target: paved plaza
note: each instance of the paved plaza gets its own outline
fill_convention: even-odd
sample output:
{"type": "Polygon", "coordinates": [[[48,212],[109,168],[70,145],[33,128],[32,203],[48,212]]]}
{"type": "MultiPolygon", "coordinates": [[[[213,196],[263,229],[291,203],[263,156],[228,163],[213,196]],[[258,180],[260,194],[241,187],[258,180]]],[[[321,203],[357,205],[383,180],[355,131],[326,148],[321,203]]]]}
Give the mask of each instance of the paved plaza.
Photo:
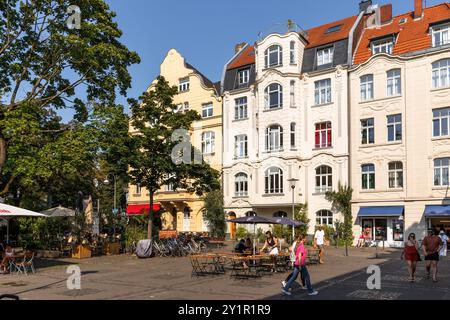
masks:
{"type": "Polygon", "coordinates": [[[266,299],[288,300],[295,299],[368,299],[372,300],[395,299],[450,299],[450,261],[446,260],[440,263],[440,281],[435,284],[424,278],[424,262],[420,263],[418,271],[418,281],[412,284],[408,282],[406,264],[400,260],[400,250],[396,249],[379,250],[378,258],[375,258],[375,248],[350,248],[348,257],[344,257],[344,249],[327,248],[325,265],[309,266],[312,282],[319,291],[319,296],[309,297],[306,292],[294,285],[292,296],[282,296],[280,283],[288,274],[277,273],[253,280],[233,280],[229,274],[196,278],[191,276],[191,266],[188,258],[154,258],[142,260],[130,255],[105,256],[82,260],[65,259],[38,261],[38,273],[31,275],[0,275],[0,293],[18,294],[21,299],[56,299],[60,300],[77,299],[112,299],[179,300],[243,300],[266,299]],[[68,290],[66,268],[73,264],[78,264],[82,270],[81,290],[68,290]],[[369,276],[366,272],[368,266],[376,264],[381,267],[381,290],[367,290],[366,281],[369,276]]]}

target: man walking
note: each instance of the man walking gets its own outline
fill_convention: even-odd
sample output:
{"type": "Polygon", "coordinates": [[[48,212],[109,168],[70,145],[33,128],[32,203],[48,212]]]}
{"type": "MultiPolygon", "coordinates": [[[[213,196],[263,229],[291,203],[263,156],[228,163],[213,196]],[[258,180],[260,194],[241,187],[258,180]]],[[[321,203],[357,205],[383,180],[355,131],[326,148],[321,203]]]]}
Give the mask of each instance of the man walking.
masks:
{"type": "Polygon", "coordinates": [[[318,248],[319,250],[319,263],[321,264],[325,263],[323,262],[324,248],[324,241],[325,233],[322,227],[323,226],[319,226],[317,231],[315,232],[314,239],[314,248],[318,248]]]}
{"type": "Polygon", "coordinates": [[[439,252],[443,245],[442,239],[438,236],[439,232],[436,230],[431,230],[431,228],[428,232],[428,236],[425,237],[422,242],[422,247],[425,258],[426,263],[427,279],[429,279],[430,275],[430,269],[433,269],[433,282],[437,282],[437,267],[439,259],[439,252]]]}

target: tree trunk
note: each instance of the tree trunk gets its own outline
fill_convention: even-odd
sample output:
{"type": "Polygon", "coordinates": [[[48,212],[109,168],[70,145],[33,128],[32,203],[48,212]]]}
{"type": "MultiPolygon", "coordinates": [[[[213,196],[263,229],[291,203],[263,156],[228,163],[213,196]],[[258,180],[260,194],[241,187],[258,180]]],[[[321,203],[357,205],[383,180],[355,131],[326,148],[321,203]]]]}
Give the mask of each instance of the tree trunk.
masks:
{"type": "Polygon", "coordinates": [[[152,192],[149,193],[150,197],[150,206],[148,220],[148,239],[152,239],[153,220],[154,213],[153,210],[154,193],[152,192]]]}
{"type": "Polygon", "coordinates": [[[4,170],[2,170],[6,162],[6,153],[7,155],[6,147],[7,143],[5,138],[1,137],[0,138],[0,174],[2,171],[4,170]]]}

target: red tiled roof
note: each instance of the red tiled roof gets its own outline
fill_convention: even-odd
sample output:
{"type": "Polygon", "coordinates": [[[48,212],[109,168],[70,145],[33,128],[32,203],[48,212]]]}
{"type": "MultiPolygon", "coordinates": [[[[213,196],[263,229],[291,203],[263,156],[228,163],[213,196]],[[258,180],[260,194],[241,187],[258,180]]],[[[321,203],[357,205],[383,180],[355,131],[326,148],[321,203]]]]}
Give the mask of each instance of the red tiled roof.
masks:
{"type": "Polygon", "coordinates": [[[354,64],[360,64],[368,60],[372,55],[370,45],[370,41],[373,39],[394,34],[398,34],[396,43],[393,50],[393,55],[399,55],[424,49],[431,47],[431,38],[428,32],[430,24],[448,19],[450,19],[450,4],[447,2],[434,6],[425,8],[423,18],[418,20],[413,20],[413,11],[394,17],[392,23],[387,24],[377,28],[364,30],[360,43],[355,53],[354,60],[354,64]],[[407,18],[407,22],[399,25],[399,21],[403,18],[407,18]]]}
{"type": "Polygon", "coordinates": [[[245,66],[251,64],[255,63],[255,61],[254,46],[248,46],[228,65],[227,70],[229,70],[245,66]]]}
{"type": "Polygon", "coordinates": [[[357,16],[353,16],[347,18],[336,21],[329,23],[307,30],[306,31],[308,35],[308,44],[305,48],[311,48],[341,40],[345,39],[349,37],[349,33],[357,18],[357,16]],[[341,29],[335,32],[327,33],[327,30],[331,27],[338,26],[341,25],[341,29]]]}

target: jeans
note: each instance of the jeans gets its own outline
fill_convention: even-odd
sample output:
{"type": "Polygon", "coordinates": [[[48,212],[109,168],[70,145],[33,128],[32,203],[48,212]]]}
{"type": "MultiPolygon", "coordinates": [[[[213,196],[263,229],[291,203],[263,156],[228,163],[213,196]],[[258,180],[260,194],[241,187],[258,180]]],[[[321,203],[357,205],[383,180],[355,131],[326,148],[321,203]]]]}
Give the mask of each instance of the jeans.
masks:
{"type": "MultiPolygon", "coordinates": [[[[305,280],[302,274],[300,273],[301,278],[301,282],[303,286],[307,286],[305,284],[305,280]]],[[[289,281],[293,275],[294,272],[293,272],[291,273],[290,273],[288,277],[285,280],[286,283],[289,282],[289,281]]]]}
{"type": "Polygon", "coordinates": [[[302,283],[304,279],[307,289],[309,293],[312,293],[314,290],[311,284],[310,277],[309,273],[305,265],[301,265],[303,266],[294,266],[294,268],[293,272],[288,281],[284,289],[285,289],[287,292],[297,278],[300,272],[302,280],[302,283]]]}

